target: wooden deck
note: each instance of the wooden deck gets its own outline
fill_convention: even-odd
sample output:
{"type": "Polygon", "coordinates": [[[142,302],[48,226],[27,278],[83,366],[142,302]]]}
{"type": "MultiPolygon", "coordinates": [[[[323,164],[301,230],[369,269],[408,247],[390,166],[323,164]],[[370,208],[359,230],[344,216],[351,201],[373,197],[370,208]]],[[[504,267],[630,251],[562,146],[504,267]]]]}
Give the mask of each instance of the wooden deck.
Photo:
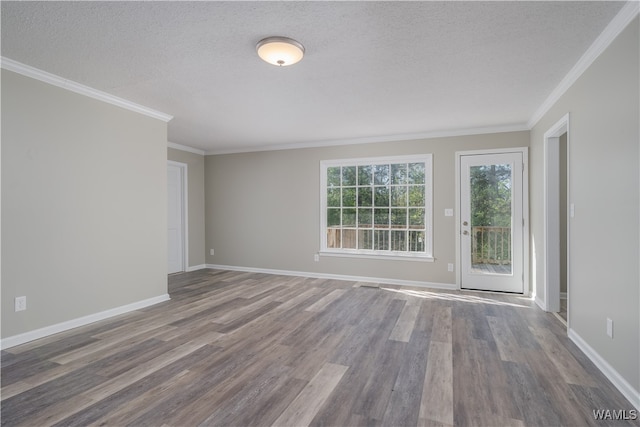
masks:
{"type": "Polygon", "coordinates": [[[472,273],[479,274],[485,273],[492,274],[512,274],[511,264],[499,265],[501,264],[476,263],[473,264],[471,269],[472,273]]]}
{"type": "Polygon", "coordinates": [[[2,426],[88,425],[177,426],[208,425],[231,426],[473,426],[634,425],[635,421],[594,421],[593,409],[633,410],[631,405],[566,336],[566,330],[555,316],[541,311],[531,300],[517,296],[382,286],[373,289],[354,282],[210,270],[170,276],[171,301],[2,351],[2,426]]]}

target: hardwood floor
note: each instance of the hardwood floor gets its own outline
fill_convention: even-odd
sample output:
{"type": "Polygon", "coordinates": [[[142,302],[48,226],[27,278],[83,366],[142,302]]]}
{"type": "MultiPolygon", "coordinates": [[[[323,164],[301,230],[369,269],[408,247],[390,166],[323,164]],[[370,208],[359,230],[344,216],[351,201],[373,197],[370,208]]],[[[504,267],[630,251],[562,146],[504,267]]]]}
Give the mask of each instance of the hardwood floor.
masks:
{"type": "Polygon", "coordinates": [[[472,426],[638,425],[638,421],[594,421],[593,409],[632,410],[632,406],[566,336],[566,331],[555,316],[541,311],[528,299],[515,296],[386,286],[371,289],[354,282],[212,270],[170,276],[171,301],[2,351],[2,425],[48,425],[73,426],[96,425],[169,426],[213,425],[230,426],[472,426]]]}

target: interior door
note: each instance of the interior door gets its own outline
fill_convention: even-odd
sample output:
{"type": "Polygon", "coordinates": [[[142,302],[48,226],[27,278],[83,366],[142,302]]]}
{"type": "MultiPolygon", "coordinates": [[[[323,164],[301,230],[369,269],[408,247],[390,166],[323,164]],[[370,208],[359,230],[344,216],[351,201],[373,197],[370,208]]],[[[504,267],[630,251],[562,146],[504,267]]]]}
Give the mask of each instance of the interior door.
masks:
{"type": "Polygon", "coordinates": [[[524,293],[524,261],[523,178],[523,152],[504,153],[464,155],[460,156],[460,237],[461,259],[461,288],[518,293],[524,293]]]}
{"type": "Polygon", "coordinates": [[[184,271],[183,240],[183,192],[183,172],[180,166],[169,164],[167,171],[168,209],[168,274],[184,271]]]}

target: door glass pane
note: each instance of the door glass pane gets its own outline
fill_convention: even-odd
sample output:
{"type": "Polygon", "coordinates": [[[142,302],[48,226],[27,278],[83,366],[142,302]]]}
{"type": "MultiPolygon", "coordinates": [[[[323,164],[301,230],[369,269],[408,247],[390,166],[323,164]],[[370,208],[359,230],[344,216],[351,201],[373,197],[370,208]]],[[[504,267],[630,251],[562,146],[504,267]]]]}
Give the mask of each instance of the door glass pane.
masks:
{"type": "Polygon", "coordinates": [[[512,274],[512,247],[511,243],[512,235],[512,166],[508,164],[495,164],[470,167],[471,256],[472,274],[512,274]]]}

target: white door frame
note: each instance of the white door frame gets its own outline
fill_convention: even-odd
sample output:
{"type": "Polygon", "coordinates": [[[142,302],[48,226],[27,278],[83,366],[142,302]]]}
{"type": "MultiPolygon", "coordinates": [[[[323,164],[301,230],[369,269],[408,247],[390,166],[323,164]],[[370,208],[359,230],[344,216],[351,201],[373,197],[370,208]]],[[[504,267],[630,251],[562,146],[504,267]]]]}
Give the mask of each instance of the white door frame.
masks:
{"type": "Polygon", "coordinates": [[[528,147],[513,147],[515,148],[490,149],[455,152],[455,239],[456,261],[456,284],[458,289],[462,289],[462,273],[461,269],[462,261],[460,238],[461,232],[461,218],[460,214],[461,208],[461,189],[460,171],[461,157],[467,155],[478,155],[510,153],[522,153],[523,165],[522,193],[523,205],[522,213],[524,222],[523,227],[523,286],[524,290],[523,295],[531,296],[531,292],[529,278],[529,233],[529,194],[528,147]]]}
{"type": "Polygon", "coordinates": [[[182,225],[181,229],[182,257],[182,261],[183,271],[188,271],[188,196],[188,164],[169,160],[167,162],[167,166],[173,166],[179,168],[181,176],[182,187],[181,190],[181,199],[182,225]]]}
{"type": "MultiPolygon", "coordinates": [[[[558,312],[560,308],[560,238],[559,234],[560,226],[560,202],[559,197],[560,179],[559,140],[560,136],[567,132],[567,198],[571,201],[570,194],[569,169],[570,137],[569,114],[566,114],[544,134],[544,194],[543,198],[544,206],[544,238],[543,245],[544,255],[544,301],[538,303],[546,312],[558,312]]],[[[571,282],[569,278],[570,271],[569,264],[569,259],[567,255],[567,296],[569,295],[571,282]]],[[[570,236],[570,221],[567,217],[567,253],[569,253],[570,236]]],[[[571,209],[567,209],[567,215],[571,217],[571,209]]],[[[569,319],[567,306],[567,320],[569,319]]]]}

